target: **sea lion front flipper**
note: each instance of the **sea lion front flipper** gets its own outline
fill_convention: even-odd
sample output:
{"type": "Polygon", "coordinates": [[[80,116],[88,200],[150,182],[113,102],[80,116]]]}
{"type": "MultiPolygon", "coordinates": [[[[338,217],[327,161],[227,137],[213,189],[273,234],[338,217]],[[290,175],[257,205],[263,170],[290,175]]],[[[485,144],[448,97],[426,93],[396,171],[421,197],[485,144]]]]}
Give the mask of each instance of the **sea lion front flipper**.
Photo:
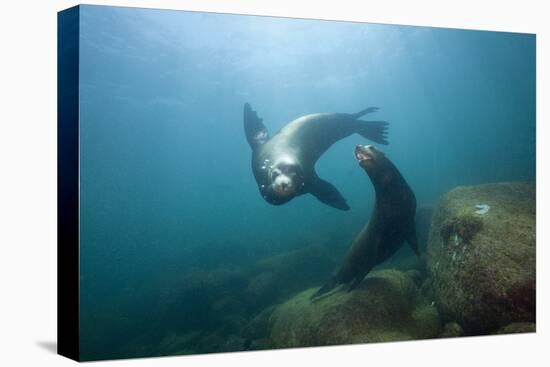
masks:
{"type": "Polygon", "coordinates": [[[340,193],[333,185],[326,181],[320,178],[315,174],[313,179],[311,185],[309,192],[322,202],[334,208],[346,211],[350,208],[344,198],[340,193]]]}
{"type": "Polygon", "coordinates": [[[244,120],[244,128],[246,137],[249,144],[254,151],[256,149],[270,139],[269,136],[268,131],[264,124],[263,125],[262,119],[258,116],[256,111],[252,110],[251,106],[245,102],[243,114],[244,120]]]}

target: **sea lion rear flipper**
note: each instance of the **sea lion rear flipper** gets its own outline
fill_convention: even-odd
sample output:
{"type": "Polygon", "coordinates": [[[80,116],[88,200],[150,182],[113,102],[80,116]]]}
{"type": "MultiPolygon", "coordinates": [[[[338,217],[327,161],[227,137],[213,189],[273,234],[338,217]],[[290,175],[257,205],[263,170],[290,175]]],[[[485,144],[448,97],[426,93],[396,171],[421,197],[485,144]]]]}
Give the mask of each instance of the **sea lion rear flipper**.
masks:
{"type": "Polygon", "coordinates": [[[351,292],[353,290],[362,282],[363,278],[364,277],[355,277],[349,284],[347,290],[347,292],[351,292]]]}
{"type": "Polygon", "coordinates": [[[370,121],[358,120],[358,118],[370,113],[376,112],[380,109],[377,107],[369,107],[356,113],[351,115],[355,122],[355,132],[359,134],[365,138],[380,144],[387,145],[389,144],[387,140],[387,127],[389,123],[385,121],[370,121]]]}
{"type": "Polygon", "coordinates": [[[337,278],[336,276],[332,276],[328,282],[326,283],[310,297],[310,300],[314,301],[318,298],[333,290],[335,288],[340,285],[340,283],[337,278]]]}
{"type": "Polygon", "coordinates": [[[354,119],[358,119],[358,118],[370,113],[377,112],[379,109],[379,107],[369,107],[367,108],[362,110],[352,115],[354,119]]]}
{"type": "Polygon", "coordinates": [[[257,113],[252,109],[248,103],[245,103],[244,108],[243,114],[244,120],[244,128],[246,137],[249,144],[253,150],[254,150],[266,142],[269,138],[268,130],[262,122],[262,119],[258,117],[257,113]]]}
{"type": "Polygon", "coordinates": [[[340,193],[333,185],[326,181],[320,178],[315,174],[309,192],[322,202],[328,205],[337,209],[344,210],[349,210],[349,207],[344,198],[340,193]]]}
{"type": "Polygon", "coordinates": [[[341,289],[345,289],[346,292],[350,292],[356,288],[363,280],[363,276],[354,278],[349,283],[343,283],[338,280],[337,276],[333,276],[333,277],[311,296],[310,299],[313,302],[317,301],[321,297],[328,297],[333,293],[341,289]]]}
{"type": "Polygon", "coordinates": [[[371,121],[355,120],[356,125],[355,132],[356,132],[365,138],[380,144],[387,145],[390,143],[387,140],[387,127],[389,123],[385,121],[371,121]]]}

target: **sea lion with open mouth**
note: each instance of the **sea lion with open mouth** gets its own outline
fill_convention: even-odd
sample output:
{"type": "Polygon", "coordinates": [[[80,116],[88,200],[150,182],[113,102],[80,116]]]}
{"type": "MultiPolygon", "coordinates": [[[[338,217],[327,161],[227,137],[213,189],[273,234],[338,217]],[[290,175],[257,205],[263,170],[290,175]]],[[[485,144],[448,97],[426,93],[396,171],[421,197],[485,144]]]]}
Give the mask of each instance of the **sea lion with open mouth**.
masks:
{"type": "Polygon", "coordinates": [[[358,145],[355,150],[355,156],[361,166],[369,176],[375,190],[376,199],[373,211],[369,221],[352,243],[338,272],[321,288],[310,298],[314,299],[330,291],[341,285],[347,286],[348,291],[352,290],[362,281],[372,268],[388,259],[399,249],[403,242],[407,241],[418,256],[419,256],[415,225],[416,200],[414,194],[394,164],[380,151],[371,146],[358,145]]]}
{"type": "Polygon", "coordinates": [[[368,113],[377,112],[378,107],[370,107],[354,114],[334,113],[322,113],[306,115],[293,120],[285,126],[274,136],[270,137],[266,128],[257,114],[247,102],[244,106],[244,128],[247,140],[252,150],[252,169],[262,197],[269,203],[275,205],[281,205],[300,195],[310,193],[322,202],[328,205],[341,210],[348,210],[349,206],[338,190],[330,183],[318,177],[314,168],[315,163],[326,150],[336,142],[354,133],[381,144],[388,144],[386,137],[388,123],[384,121],[364,121],[358,119],[368,113]]]}

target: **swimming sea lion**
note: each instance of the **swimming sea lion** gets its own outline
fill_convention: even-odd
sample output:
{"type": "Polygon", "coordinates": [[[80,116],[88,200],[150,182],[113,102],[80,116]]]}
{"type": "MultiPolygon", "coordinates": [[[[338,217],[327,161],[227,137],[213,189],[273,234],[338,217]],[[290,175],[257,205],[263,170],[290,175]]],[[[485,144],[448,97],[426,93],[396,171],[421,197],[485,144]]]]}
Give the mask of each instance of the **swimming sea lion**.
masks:
{"type": "Polygon", "coordinates": [[[281,205],[300,195],[310,193],[324,203],[341,210],[350,209],[345,200],[333,185],[318,177],[314,168],[315,163],[326,150],[337,141],[355,133],[380,144],[388,144],[386,138],[387,122],[381,121],[363,121],[358,119],[363,115],[377,111],[378,107],[371,107],[354,114],[334,113],[324,113],[305,115],[290,122],[276,134],[270,138],[267,130],[255,111],[254,112],[247,102],[244,106],[244,128],[247,140],[252,150],[252,169],[262,197],[269,203],[275,205],[281,205]]]}
{"type": "Polygon", "coordinates": [[[416,198],[414,194],[394,164],[380,151],[371,146],[364,146],[358,145],[355,150],[356,159],[369,176],[375,190],[376,199],[373,211],[369,221],[352,243],[338,272],[321,288],[310,298],[314,299],[341,285],[346,285],[349,291],[355,288],[364,278],[372,268],[388,259],[399,249],[403,242],[407,241],[418,256],[418,248],[415,225],[416,198]]]}

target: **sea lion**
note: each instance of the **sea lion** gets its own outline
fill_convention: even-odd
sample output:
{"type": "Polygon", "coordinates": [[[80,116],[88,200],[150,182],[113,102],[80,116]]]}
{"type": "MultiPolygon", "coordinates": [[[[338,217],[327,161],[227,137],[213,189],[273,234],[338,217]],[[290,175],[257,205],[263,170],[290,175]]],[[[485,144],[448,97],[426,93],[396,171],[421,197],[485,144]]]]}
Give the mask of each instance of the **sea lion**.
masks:
{"type": "Polygon", "coordinates": [[[362,116],[377,111],[378,107],[369,107],[355,114],[333,113],[320,113],[307,115],[297,118],[289,123],[273,136],[269,137],[268,131],[255,111],[254,112],[247,102],[244,106],[244,127],[246,138],[252,150],[252,169],[261,195],[269,203],[275,205],[281,205],[300,195],[310,193],[322,202],[328,205],[341,210],[348,210],[349,207],[341,194],[332,184],[318,177],[314,168],[315,163],[326,150],[334,143],[354,133],[358,134],[377,143],[388,144],[386,137],[388,123],[384,121],[368,121],[358,120],[362,116]]]}
{"type": "Polygon", "coordinates": [[[407,241],[415,253],[419,256],[415,223],[416,201],[415,195],[403,177],[393,163],[380,151],[371,146],[358,145],[355,150],[355,156],[361,166],[367,173],[374,187],[376,196],[374,208],[369,221],[352,243],[338,272],[310,298],[314,299],[328,292],[341,285],[347,286],[348,292],[352,290],[362,281],[372,268],[388,259],[399,249],[403,242],[407,241]]]}

